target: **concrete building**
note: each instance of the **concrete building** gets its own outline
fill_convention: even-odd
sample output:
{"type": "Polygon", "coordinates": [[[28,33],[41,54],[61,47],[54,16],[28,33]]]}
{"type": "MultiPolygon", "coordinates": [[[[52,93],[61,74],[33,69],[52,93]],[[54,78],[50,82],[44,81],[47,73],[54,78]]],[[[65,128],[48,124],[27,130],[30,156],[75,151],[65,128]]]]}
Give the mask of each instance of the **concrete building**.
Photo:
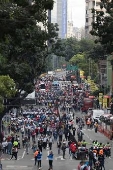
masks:
{"type": "Polygon", "coordinates": [[[67,38],[74,37],[73,26],[73,21],[68,21],[67,24],[67,38]]]}
{"type": "Polygon", "coordinates": [[[100,4],[101,0],[85,0],[86,4],[86,8],[85,19],[85,37],[87,38],[91,38],[92,36],[90,34],[91,29],[92,31],[92,22],[96,19],[93,17],[92,10],[93,8],[97,10],[100,10],[100,4]]]}
{"type": "Polygon", "coordinates": [[[81,40],[81,29],[77,27],[74,27],[73,30],[73,34],[75,38],[79,41],[81,40]]]}
{"type": "Polygon", "coordinates": [[[59,33],[58,31],[59,37],[59,38],[63,38],[62,39],[66,38],[67,32],[67,0],[55,0],[54,7],[52,11],[51,12],[51,22],[53,23],[57,23],[59,28],[59,33]]]}

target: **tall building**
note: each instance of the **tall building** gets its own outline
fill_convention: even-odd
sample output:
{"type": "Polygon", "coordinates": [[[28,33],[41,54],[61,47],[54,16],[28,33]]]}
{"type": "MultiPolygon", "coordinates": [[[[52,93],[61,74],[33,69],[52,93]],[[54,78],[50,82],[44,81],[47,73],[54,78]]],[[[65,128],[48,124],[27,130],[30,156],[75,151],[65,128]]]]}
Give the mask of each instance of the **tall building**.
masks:
{"type": "Polygon", "coordinates": [[[92,22],[93,22],[95,18],[93,17],[92,10],[93,8],[97,10],[100,10],[100,1],[102,0],[85,0],[86,4],[85,2],[86,6],[85,21],[85,37],[87,38],[91,38],[90,32],[92,29],[92,22]]]}
{"type": "Polygon", "coordinates": [[[54,7],[52,11],[51,12],[51,22],[53,23],[57,23],[59,28],[59,33],[58,31],[59,37],[60,38],[66,38],[67,32],[67,0],[55,0],[54,7]]]}
{"type": "Polygon", "coordinates": [[[67,26],[67,38],[73,37],[74,36],[73,33],[73,21],[68,21],[67,26]]]}

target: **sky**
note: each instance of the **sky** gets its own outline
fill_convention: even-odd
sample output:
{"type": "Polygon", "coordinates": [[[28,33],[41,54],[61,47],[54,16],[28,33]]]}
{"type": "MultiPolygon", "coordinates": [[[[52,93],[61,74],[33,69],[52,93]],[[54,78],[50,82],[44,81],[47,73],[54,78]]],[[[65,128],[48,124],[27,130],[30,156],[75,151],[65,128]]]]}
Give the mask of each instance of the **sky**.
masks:
{"type": "Polygon", "coordinates": [[[72,19],[74,26],[75,27],[80,27],[78,28],[85,26],[85,0],[68,0],[68,20],[71,20],[72,19]]]}

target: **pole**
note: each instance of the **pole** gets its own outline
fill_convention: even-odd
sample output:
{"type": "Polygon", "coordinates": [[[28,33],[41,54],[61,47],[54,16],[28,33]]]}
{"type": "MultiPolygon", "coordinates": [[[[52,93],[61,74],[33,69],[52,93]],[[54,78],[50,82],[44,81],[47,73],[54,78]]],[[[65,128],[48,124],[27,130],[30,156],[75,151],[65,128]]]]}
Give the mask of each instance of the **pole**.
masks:
{"type": "Polygon", "coordinates": [[[90,71],[91,73],[90,66],[90,57],[89,60],[89,77],[90,75],[90,71]]]}

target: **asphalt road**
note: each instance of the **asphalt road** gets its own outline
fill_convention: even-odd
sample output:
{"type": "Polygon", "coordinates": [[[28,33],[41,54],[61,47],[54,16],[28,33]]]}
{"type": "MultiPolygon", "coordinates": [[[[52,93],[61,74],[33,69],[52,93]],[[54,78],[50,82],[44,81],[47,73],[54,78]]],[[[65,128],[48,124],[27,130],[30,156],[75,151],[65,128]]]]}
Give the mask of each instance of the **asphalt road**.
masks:
{"type": "MultiPolygon", "coordinates": [[[[34,166],[34,161],[32,149],[31,148],[28,156],[23,148],[19,150],[18,155],[18,160],[10,160],[10,156],[4,154],[2,160],[3,170],[37,170],[37,168],[38,167],[34,166]]],[[[54,154],[54,158],[53,165],[54,170],[76,170],[79,162],[78,160],[74,160],[71,158],[69,158],[69,155],[68,150],[67,148],[66,154],[66,158],[64,161],[62,157],[62,153],[59,155],[58,156],[57,150],[57,146],[56,142],[55,142],[52,149],[54,154]]],[[[85,127],[84,128],[83,130],[84,134],[84,138],[88,143],[92,143],[93,140],[99,140],[97,141],[106,143],[108,141],[112,144],[112,141],[109,140],[103,135],[99,133],[100,132],[96,133],[94,131],[94,129],[90,130],[85,127]]],[[[49,150],[48,148],[45,150],[43,150],[42,163],[42,170],[47,170],[49,166],[48,165],[47,155],[48,155],[49,150]]],[[[106,158],[105,163],[106,170],[113,170],[113,158],[111,155],[111,158],[106,158]]],[[[80,116],[81,114],[80,112],[76,112],[75,114],[76,116],[80,116]]],[[[112,149],[112,154],[113,152],[113,147],[112,149]]]]}

